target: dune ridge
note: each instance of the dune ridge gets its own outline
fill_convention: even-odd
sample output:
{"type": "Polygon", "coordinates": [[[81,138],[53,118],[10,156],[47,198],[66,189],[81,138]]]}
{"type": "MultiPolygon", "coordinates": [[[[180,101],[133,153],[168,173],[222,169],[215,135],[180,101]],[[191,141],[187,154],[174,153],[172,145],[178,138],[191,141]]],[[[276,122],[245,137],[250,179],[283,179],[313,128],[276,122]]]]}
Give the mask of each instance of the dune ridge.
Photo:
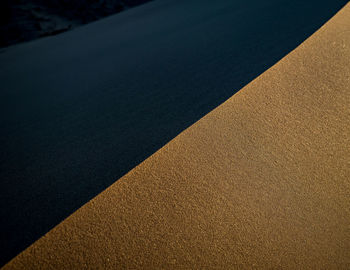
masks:
{"type": "Polygon", "coordinates": [[[320,269],[348,269],[350,265],[350,66],[349,60],[350,54],[350,24],[350,4],[347,4],[337,15],[295,50],[224,103],[185,131],[98,196],[92,200],[7,264],[3,269],[77,269],[82,267],[95,269],[136,268],[235,268],[320,269]]]}
{"type": "Polygon", "coordinates": [[[40,39],[0,50],[0,125],[1,129],[0,140],[0,207],[0,267],[16,256],[74,212],[208,113],[221,104],[299,45],[325,23],[346,4],[347,0],[311,0],[307,1],[273,0],[266,1],[254,0],[155,0],[146,4],[55,36],[40,39]]]}

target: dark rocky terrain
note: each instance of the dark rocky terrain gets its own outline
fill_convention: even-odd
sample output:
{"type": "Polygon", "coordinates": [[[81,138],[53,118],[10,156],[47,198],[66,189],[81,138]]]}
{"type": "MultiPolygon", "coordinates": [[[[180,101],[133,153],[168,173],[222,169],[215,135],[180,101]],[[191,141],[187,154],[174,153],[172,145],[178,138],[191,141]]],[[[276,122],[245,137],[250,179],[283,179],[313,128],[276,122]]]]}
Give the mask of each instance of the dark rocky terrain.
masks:
{"type": "Polygon", "coordinates": [[[137,5],[150,1],[151,0],[4,0],[0,13],[0,47],[4,47],[21,42],[32,40],[40,37],[57,34],[63,32],[80,25],[88,23],[124,10],[137,5]]]}

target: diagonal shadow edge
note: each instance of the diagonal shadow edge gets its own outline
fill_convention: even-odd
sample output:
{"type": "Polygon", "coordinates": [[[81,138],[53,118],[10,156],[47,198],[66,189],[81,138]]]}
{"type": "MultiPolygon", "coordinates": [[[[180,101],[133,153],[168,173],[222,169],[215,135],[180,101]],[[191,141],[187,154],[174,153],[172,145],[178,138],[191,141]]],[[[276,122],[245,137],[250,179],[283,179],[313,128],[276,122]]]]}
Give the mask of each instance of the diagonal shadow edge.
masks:
{"type": "MultiPolygon", "coordinates": [[[[67,130],[80,122],[79,116],[76,122],[67,122],[64,129],[58,127],[40,114],[46,110],[45,102],[48,97],[43,96],[39,106],[39,114],[40,122],[37,121],[38,114],[30,115],[27,121],[22,125],[21,121],[15,123],[20,126],[19,131],[29,132],[29,142],[32,142],[33,146],[28,145],[28,138],[22,138],[12,126],[13,119],[1,119],[5,134],[1,141],[4,151],[1,157],[2,165],[2,190],[8,194],[1,193],[1,199],[2,205],[9,205],[1,208],[1,220],[8,220],[1,225],[2,238],[6,244],[2,252],[2,264],[7,261],[48,231],[66,217],[110,185],[169,141],[186,128],[223,102],[232,95],[232,86],[236,85],[235,89],[239,89],[277,61],[317,29],[339,8],[346,2],[340,1],[335,4],[334,9],[324,6],[322,18],[310,19],[318,22],[313,25],[307,25],[307,33],[303,32],[301,36],[295,37],[290,36],[284,37],[288,44],[284,49],[276,48],[270,52],[269,48],[275,43],[275,35],[269,36],[265,41],[266,48],[252,57],[248,53],[255,54],[249,50],[260,49],[243,44],[249,48],[243,57],[226,48],[226,53],[231,53],[231,59],[241,59],[239,69],[236,63],[217,72],[216,80],[210,80],[213,67],[225,63],[229,58],[222,56],[210,59],[211,65],[205,66],[207,59],[202,59],[206,54],[193,55],[193,64],[204,66],[198,71],[188,74],[184,71],[178,72],[178,66],[173,64],[181,64],[184,59],[192,55],[195,51],[180,47],[180,57],[184,57],[179,60],[173,59],[168,47],[162,51],[167,58],[169,65],[163,66],[164,70],[159,75],[165,76],[165,82],[153,82],[145,78],[142,85],[157,88],[157,83],[160,90],[170,82],[166,74],[174,74],[179,76],[178,80],[182,80],[195,89],[199,89],[202,85],[207,98],[193,105],[187,112],[194,117],[189,120],[180,111],[188,108],[188,104],[193,104],[202,93],[188,94],[186,89],[176,86],[177,80],[172,81],[170,85],[176,89],[178,96],[171,96],[172,92],[153,96],[142,92],[138,92],[139,85],[133,85],[135,78],[132,76],[123,83],[142,98],[135,104],[139,105],[146,101],[155,101],[145,114],[140,110],[137,115],[145,117],[139,124],[136,130],[141,131],[147,130],[146,135],[135,134],[135,130],[130,127],[133,123],[127,122],[124,130],[130,130],[122,135],[120,141],[125,144],[127,149],[140,148],[145,152],[136,151],[123,160],[109,151],[105,151],[111,146],[102,143],[114,133],[120,129],[107,129],[105,122],[102,126],[99,119],[93,119],[92,124],[75,130],[72,134],[67,130]],[[163,124],[157,133],[145,125],[149,125],[157,117],[161,118],[165,115],[152,113],[157,106],[158,99],[163,100],[165,94],[168,98],[165,104],[168,108],[161,108],[160,112],[166,112],[171,108],[177,113],[167,118],[156,120],[163,124]],[[179,104],[177,98],[181,95],[187,95],[191,97],[180,108],[170,107],[171,103],[179,104]],[[50,134],[56,132],[62,136],[62,131],[67,133],[61,142],[66,145],[61,149],[62,144],[57,144],[52,148],[48,143],[56,142],[57,138],[55,134],[50,134]],[[64,158],[70,154],[71,146],[78,146],[82,148],[77,152],[72,152],[74,163],[70,164],[64,158]],[[218,89],[218,81],[224,91],[218,91],[214,93],[207,93],[207,88],[218,89]],[[259,67],[255,72],[249,71],[258,57],[259,67]],[[106,136],[102,136],[91,129],[106,129],[106,136]],[[85,170],[98,162],[103,164],[91,170],[85,170]],[[43,143],[36,140],[47,137],[49,138],[49,142],[43,143]],[[267,60],[265,53],[278,54],[267,60]],[[69,140],[74,134],[78,139],[71,144],[69,140]],[[158,140],[150,141],[145,139],[157,136],[158,140]],[[234,81],[228,78],[236,73],[237,77],[234,81]],[[26,163],[34,157],[34,165],[26,163]],[[89,137],[84,137],[83,132],[89,133],[89,137]],[[38,166],[43,167],[43,171],[37,170],[38,166]],[[73,178],[77,179],[76,183],[71,184],[73,178]],[[47,150],[49,154],[41,154],[47,150]],[[94,144],[99,144],[96,150],[94,144]],[[49,178],[50,183],[44,182],[49,178]],[[21,155],[14,156],[14,152],[21,155]],[[52,154],[56,157],[51,160],[52,154]],[[241,63],[246,58],[247,62],[241,63]],[[199,85],[198,78],[202,81],[199,85]],[[96,153],[96,157],[90,157],[96,153]],[[57,183],[63,184],[57,187],[57,183]],[[242,74],[245,70],[247,75],[242,74]],[[115,179],[110,181],[104,179],[115,179]],[[79,142],[80,138],[84,142],[79,142]],[[288,39],[292,38],[293,42],[288,39]],[[25,148],[26,152],[22,153],[25,148]]],[[[98,104],[84,96],[85,102],[81,103],[84,117],[97,115],[102,112],[102,117],[109,117],[107,124],[113,123],[113,115],[109,114],[112,104],[108,102],[106,108],[100,108],[98,104]],[[91,109],[92,113],[85,116],[84,112],[91,109]]],[[[57,37],[40,42],[34,42],[24,46],[18,46],[18,55],[25,56],[26,50],[34,50],[41,45],[49,47],[56,43],[65,43],[64,38],[57,37]]],[[[57,89],[52,90],[55,98],[62,99],[71,98],[70,93],[65,93],[64,97],[57,95],[56,90],[66,86],[65,81],[61,84],[54,79],[55,71],[46,78],[40,78],[39,82],[48,85],[53,81],[58,83],[57,89]]],[[[30,60],[27,65],[15,71],[23,78],[31,91],[37,86],[37,82],[33,82],[26,77],[26,69],[33,64],[30,60]]],[[[12,85],[14,79],[18,79],[10,72],[3,72],[1,76],[7,76],[8,88],[12,91],[18,91],[20,84],[17,88],[12,85]]],[[[14,97],[10,96],[7,100],[3,98],[3,102],[11,101],[7,104],[2,104],[8,114],[16,120],[24,111],[20,111],[17,116],[9,114],[14,97]]],[[[76,82],[71,82],[67,74],[63,74],[59,79],[66,78],[70,86],[79,86],[84,81],[78,73],[76,82]]],[[[62,121],[61,117],[56,115],[56,108],[60,109],[62,105],[69,107],[69,103],[56,103],[54,110],[47,115],[62,121]]],[[[189,38],[189,34],[197,33],[196,39],[203,38],[203,33],[198,33],[198,29],[204,25],[198,24],[193,26],[193,32],[185,33],[185,37],[189,38]]],[[[151,76],[152,74],[145,70],[150,67],[145,64],[143,68],[136,70],[136,75],[151,76]]],[[[216,18],[209,17],[205,25],[213,23],[217,27],[222,27],[222,23],[218,22],[216,18]]],[[[100,86],[93,85],[92,88],[85,88],[97,101],[101,101],[101,97],[90,90],[100,86]]],[[[228,21],[230,20],[225,9],[217,8],[217,13],[228,21]]],[[[158,42],[159,46],[169,45],[173,37],[171,36],[158,42]]],[[[116,86],[107,84],[101,87],[107,93],[116,86]]],[[[100,23],[93,24],[90,28],[95,27],[112,20],[111,18],[100,23]]],[[[123,99],[129,96],[122,93],[113,97],[123,99]]],[[[152,58],[158,68],[162,59],[152,58]]],[[[75,108],[66,116],[71,116],[80,111],[75,108]]],[[[33,68],[40,69],[41,61],[46,62],[44,57],[33,68]]],[[[82,35],[90,29],[86,27],[78,32],[82,35]]],[[[71,38],[75,32],[67,33],[64,37],[71,38]]],[[[214,36],[220,40],[225,40],[226,36],[214,36]]],[[[100,76],[109,76],[113,75],[107,71],[100,76]]],[[[280,16],[285,15],[286,10],[281,9],[280,16]]],[[[209,38],[207,48],[213,48],[209,38]]],[[[267,14],[275,15],[273,9],[269,6],[267,7],[273,10],[267,14]]],[[[112,148],[118,146],[117,142],[112,142],[112,148]]],[[[122,108],[129,113],[134,113],[128,108],[122,108]]],[[[6,54],[1,56],[6,60],[10,56],[6,54]]],[[[107,95],[102,97],[102,101],[111,97],[107,95]]],[[[13,58],[14,52],[10,50],[9,55],[13,58]]],[[[77,97],[73,95],[72,99],[75,103],[77,97]]],[[[229,39],[228,45],[235,41],[229,39]]],[[[158,34],[165,34],[160,29],[158,34]]],[[[223,50],[219,43],[218,50],[223,50]]],[[[191,62],[186,62],[191,69],[191,62]]],[[[19,63],[23,60],[14,59],[19,63]]],[[[146,43],[145,47],[153,45],[146,43]]],[[[60,64],[59,59],[54,63],[60,64]]],[[[127,73],[120,71],[123,76],[127,73]]],[[[113,66],[117,71],[119,67],[113,66]]],[[[9,95],[6,91],[4,96],[9,95]]],[[[288,34],[292,35],[293,30],[288,34]]],[[[146,10],[148,5],[144,5],[146,10]]],[[[86,67],[88,72],[90,67],[86,67]]],[[[286,23],[285,27],[290,25],[286,23]]],[[[87,123],[82,121],[83,125],[87,123]]]]}

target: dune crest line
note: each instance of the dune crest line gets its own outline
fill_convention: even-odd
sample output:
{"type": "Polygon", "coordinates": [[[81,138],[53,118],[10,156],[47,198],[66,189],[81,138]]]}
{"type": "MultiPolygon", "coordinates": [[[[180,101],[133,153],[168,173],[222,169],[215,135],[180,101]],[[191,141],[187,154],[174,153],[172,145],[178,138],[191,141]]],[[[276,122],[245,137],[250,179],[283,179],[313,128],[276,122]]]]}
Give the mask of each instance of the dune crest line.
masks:
{"type": "Polygon", "coordinates": [[[348,0],[311,0],[307,1],[273,0],[266,1],[248,0],[155,0],[143,5],[58,35],[40,39],[0,50],[0,128],[0,206],[0,237],[2,244],[0,251],[0,267],[5,264],[89,201],[99,194],[182,132],[225,101],[303,42],[346,4],[348,0]]]}
{"type": "Polygon", "coordinates": [[[7,264],[3,269],[23,269],[34,268],[55,269],[77,269],[84,265],[89,268],[113,269],[118,268],[227,268],[334,269],[347,269],[350,265],[350,89],[350,36],[343,33],[350,32],[350,4],[347,4],[341,11],[295,50],[224,103],[182,133],[161,149],[84,206],[7,264]]]}

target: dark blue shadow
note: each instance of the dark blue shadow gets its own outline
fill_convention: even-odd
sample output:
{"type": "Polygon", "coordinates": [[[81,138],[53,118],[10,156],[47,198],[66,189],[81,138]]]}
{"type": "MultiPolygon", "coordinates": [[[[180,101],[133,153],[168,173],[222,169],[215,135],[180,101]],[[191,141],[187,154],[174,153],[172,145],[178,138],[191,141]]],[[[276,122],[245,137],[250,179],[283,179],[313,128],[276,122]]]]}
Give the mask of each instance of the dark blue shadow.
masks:
{"type": "Polygon", "coordinates": [[[4,264],[88,201],[106,188],[181,132],[220,104],[295,48],[334,15],[348,1],[344,0],[264,0],[225,0],[221,1],[205,0],[158,0],[64,34],[8,48],[0,54],[0,204],[0,226],[1,240],[0,265],[4,264]]]}

